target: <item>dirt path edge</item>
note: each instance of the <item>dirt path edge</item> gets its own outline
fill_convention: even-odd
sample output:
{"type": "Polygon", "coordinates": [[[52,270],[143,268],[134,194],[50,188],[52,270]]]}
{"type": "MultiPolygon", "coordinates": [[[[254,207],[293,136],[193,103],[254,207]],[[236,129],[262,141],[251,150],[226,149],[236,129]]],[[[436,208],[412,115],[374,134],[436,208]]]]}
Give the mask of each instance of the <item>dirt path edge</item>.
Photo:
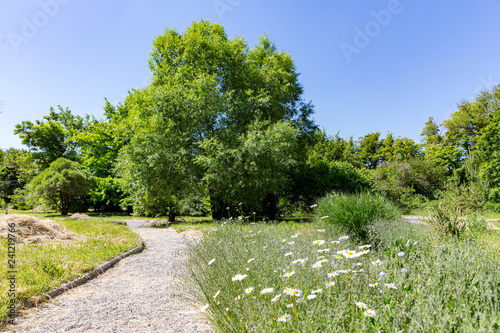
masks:
{"type": "Polygon", "coordinates": [[[43,295],[36,301],[30,301],[30,300],[23,302],[23,308],[29,308],[37,306],[41,302],[49,301],[54,298],[62,294],[67,291],[83,284],[93,279],[102,274],[112,267],[121,260],[129,256],[142,252],[146,247],[145,243],[141,239],[141,244],[138,246],[128,251],[116,256],[110,260],[103,263],[98,266],[90,271],[86,273],[81,276],[62,284],[43,295]]]}

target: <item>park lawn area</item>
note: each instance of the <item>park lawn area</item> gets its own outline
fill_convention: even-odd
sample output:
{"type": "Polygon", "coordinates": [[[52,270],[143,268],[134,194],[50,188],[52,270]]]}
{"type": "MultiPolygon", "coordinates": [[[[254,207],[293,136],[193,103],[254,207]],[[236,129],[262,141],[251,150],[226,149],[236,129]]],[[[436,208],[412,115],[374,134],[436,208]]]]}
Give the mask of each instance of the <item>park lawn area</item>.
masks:
{"type": "Polygon", "coordinates": [[[371,243],[362,244],[351,238],[344,238],[346,231],[325,223],[239,223],[232,220],[204,227],[205,232],[200,242],[191,246],[189,267],[193,286],[202,309],[217,331],[230,332],[447,332],[491,332],[500,330],[500,251],[482,241],[489,237],[499,237],[495,230],[488,230],[477,239],[465,236],[459,240],[439,238],[426,226],[399,221],[375,222],[372,227],[371,243]]]}
{"type": "MultiPolygon", "coordinates": [[[[140,241],[139,236],[130,230],[127,226],[105,221],[101,218],[93,218],[89,220],[73,220],[61,218],[53,220],[75,233],[78,234],[78,238],[70,240],[46,241],[39,243],[16,244],[15,259],[17,273],[16,278],[16,299],[18,305],[28,299],[34,301],[47,292],[61,284],[81,275],[91,270],[100,264],[139,245],[140,241]]],[[[0,285],[0,320],[5,319],[9,298],[7,297],[8,287],[6,282],[0,285]]],[[[0,265],[0,281],[6,281],[7,275],[7,256],[4,257],[0,265]]],[[[7,253],[7,239],[0,239],[0,253],[7,253]]]]}

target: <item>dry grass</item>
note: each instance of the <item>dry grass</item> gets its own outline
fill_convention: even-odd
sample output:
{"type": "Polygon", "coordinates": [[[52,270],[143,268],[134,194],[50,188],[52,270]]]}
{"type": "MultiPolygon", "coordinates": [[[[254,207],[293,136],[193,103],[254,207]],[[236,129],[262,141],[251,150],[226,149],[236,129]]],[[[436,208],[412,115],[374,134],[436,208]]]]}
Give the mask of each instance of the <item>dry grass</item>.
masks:
{"type": "Polygon", "coordinates": [[[90,216],[86,214],[74,213],[69,218],[69,219],[74,220],[90,220],[91,218],[90,216]]]}
{"type": "Polygon", "coordinates": [[[0,216],[0,238],[7,238],[8,232],[8,224],[15,223],[16,225],[16,230],[15,234],[17,243],[34,243],[52,240],[65,240],[77,238],[76,234],[70,231],[63,226],[50,220],[45,220],[39,219],[33,216],[25,215],[16,214],[12,215],[6,215],[0,216]]]}

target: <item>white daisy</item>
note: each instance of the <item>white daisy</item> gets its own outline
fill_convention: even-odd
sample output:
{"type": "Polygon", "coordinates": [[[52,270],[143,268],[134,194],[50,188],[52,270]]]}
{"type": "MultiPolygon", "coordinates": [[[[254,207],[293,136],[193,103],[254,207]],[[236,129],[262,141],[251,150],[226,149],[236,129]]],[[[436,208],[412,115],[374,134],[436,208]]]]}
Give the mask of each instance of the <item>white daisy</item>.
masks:
{"type": "Polygon", "coordinates": [[[286,322],[291,320],[292,318],[292,316],[288,314],[286,314],[284,315],[277,320],[281,322],[286,322]]]}
{"type": "Polygon", "coordinates": [[[365,303],[359,302],[355,302],[355,304],[359,307],[357,308],[366,309],[367,307],[367,305],[365,303]]]}
{"type": "Polygon", "coordinates": [[[260,293],[261,295],[271,293],[275,290],[272,288],[266,288],[262,290],[261,291],[260,293]]]}
{"type": "Polygon", "coordinates": [[[281,295],[276,295],[275,297],[271,299],[271,302],[276,302],[277,301],[280,296],[281,298],[281,295]]]}
{"type": "Polygon", "coordinates": [[[370,309],[367,309],[363,314],[368,317],[372,317],[376,316],[376,312],[370,309]]]}
{"type": "Polygon", "coordinates": [[[238,274],[236,275],[233,277],[232,276],[232,281],[240,281],[247,277],[247,275],[238,274]]]}

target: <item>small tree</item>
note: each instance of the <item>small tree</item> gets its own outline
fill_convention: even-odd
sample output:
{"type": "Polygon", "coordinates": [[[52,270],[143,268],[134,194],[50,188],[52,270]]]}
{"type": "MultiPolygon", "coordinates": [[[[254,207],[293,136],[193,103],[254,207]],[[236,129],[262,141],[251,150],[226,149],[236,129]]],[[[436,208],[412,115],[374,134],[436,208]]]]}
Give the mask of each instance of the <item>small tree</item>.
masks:
{"type": "Polygon", "coordinates": [[[93,177],[89,172],[85,170],[77,163],[64,158],[60,158],[49,164],[51,165],[31,181],[32,190],[31,194],[37,198],[42,200],[65,215],[69,212],[72,204],[78,198],[89,193],[90,189],[94,186],[94,181],[93,177]]]}

